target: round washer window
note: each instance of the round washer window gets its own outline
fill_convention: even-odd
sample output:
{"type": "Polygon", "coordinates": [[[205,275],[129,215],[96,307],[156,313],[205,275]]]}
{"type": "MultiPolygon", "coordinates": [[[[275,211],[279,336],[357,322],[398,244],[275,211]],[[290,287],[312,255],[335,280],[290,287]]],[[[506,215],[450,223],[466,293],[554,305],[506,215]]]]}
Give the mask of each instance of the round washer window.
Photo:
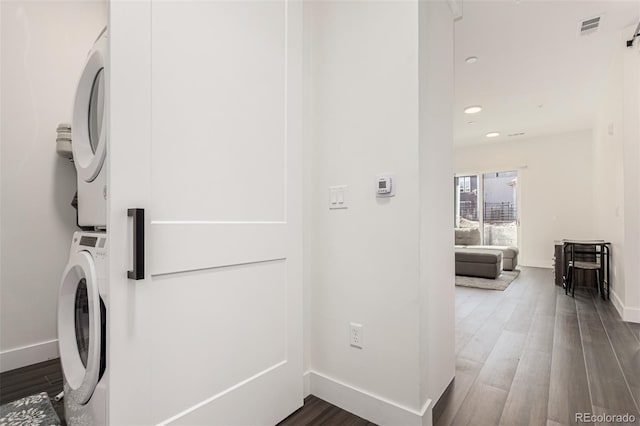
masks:
{"type": "Polygon", "coordinates": [[[89,102],[88,119],[89,139],[91,148],[94,154],[98,147],[103,122],[104,104],[104,68],[101,68],[96,75],[93,84],[89,102]]]}
{"type": "Polygon", "coordinates": [[[84,367],[86,368],[89,350],[89,305],[87,293],[86,279],[82,278],[78,284],[75,296],[75,330],[76,342],[81,360],[84,367]]]}

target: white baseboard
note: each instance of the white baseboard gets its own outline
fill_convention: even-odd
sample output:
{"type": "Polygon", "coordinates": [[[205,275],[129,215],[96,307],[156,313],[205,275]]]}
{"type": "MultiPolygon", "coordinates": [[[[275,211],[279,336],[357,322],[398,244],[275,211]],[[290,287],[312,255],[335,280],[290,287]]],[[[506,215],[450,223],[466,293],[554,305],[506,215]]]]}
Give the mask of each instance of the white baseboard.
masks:
{"type": "Polygon", "coordinates": [[[640,323],[640,308],[636,308],[626,307],[624,313],[625,311],[625,315],[623,317],[624,321],[628,322],[639,323],[640,323]]]}
{"type": "Polygon", "coordinates": [[[520,259],[517,266],[548,269],[553,269],[553,264],[551,260],[544,260],[524,261],[520,261],[520,259]]]}
{"type": "Polygon", "coordinates": [[[304,374],[306,381],[308,376],[310,393],[328,402],[374,423],[381,425],[426,426],[432,426],[432,414],[431,399],[427,400],[420,411],[415,410],[390,401],[384,398],[347,384],[314,371],[310,371],[304,374]]]}
{"type": "Polygon", "coordinates": [[[0,373],[45,361],[59,357],[58,344],[58,339],[52,340],[0,352],[0,373]]]}
{"type": "Polygon", "coordinates": [[[640,323],[640,308],[636,308],[625,306],[613,288],[611,288],[611,300],[623,321],[629,322],[640,323]]]}
{"type": "Polygon", "coordinates": [[[610,288],[610,292],[611,300],[613,304],[620,316],[620,317],[624,319],[624,306],[621,300],[613,288],[610,288]]]}

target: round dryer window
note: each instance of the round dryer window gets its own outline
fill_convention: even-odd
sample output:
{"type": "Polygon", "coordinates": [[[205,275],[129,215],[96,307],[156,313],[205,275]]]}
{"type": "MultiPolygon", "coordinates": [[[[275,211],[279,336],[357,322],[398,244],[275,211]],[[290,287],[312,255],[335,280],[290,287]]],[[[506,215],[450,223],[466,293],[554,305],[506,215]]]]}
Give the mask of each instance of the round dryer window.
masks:
{"type": "Polygon", "coordinates": [[[72,147],[74,162],[78,173],[78,177],[86,182],[91,182],[96,178],[102,169],[106,154],[106,107],[108,94],[106,90],[106,65],[107,43],[106,35],[102,35],[98,40],[89,54],[77,86],[74,102],[72,125],[72,147]]]}
{"type": "Polygon", "coordinates": [[[94,155],[98,147],[102,128],[104,112],[104,67],[98,71],[98,72],[94,80],[91,92],[90,102],[89,100],[88,119],[89,142],[94,155]]]}

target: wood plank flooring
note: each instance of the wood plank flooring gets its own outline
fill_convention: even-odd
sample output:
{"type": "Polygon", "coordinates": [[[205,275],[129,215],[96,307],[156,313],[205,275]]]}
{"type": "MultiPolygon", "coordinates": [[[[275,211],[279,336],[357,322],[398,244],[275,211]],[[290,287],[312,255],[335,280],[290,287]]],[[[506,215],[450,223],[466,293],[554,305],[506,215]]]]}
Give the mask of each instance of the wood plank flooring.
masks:
{"type": "MultiPolygon", "coordinates": [[[[10,371],[0,374],[0,405],[31,395],[41,392],[47,392],[56,411],[64,426],[64,401],[54,402],[53,398],[63,389],[63,379],[59,358],[41,363],[10,371]]],[[[314,396],[308,396],[304,402],[304,406],[282,421],[278,426],[309,426],[330,425],[353,426],[374,426],[376,425],[314,396]]]]}
{"type": "MultiPolygon", "coordinates": [[[[551,270],[534,268],[522,268],[522,274],[503,292],[460,287],[456,287],[456,378],[434,409],[434,425],[514,426],[521,425],[563,426],[573,425],[575,413],[614,414],[630,413],[636,416],[636,424],[640,424],[640,325],[622,322],[612,303],[603,301],[589,293],[576,291],[576,299],[564,295],[564,291],[554,285],[551,270]]],[[[52,399],[62,388],[62,375],[58,359],[0,374],[0,404],[46,390],[52,399]]],[[[308,396],[303,407],[281,422],[279,426],[318,425],[376,426],[371,423],[313,396],[308,396]]],[[[54,407],[63,420],[63,403],[54,403],[54,407]]]]}
{"type": "Polygon", "coordinates": [[[317,397],[311,395],[304,399],[304,406],[279,423],[278,426],[312,426],[329,425],[352,426],[376,426],[375,424],[339,408],[317,397]]]}
{"type": "Polygon", "coordinates": [[[640,424],[640,325],[622,322],[612,304],[584,291],[576,291],[576,299],[564,295],[563,289],[554,286],[551,269],[523,268],[520,276],[503,292],[461,287],[456,287],[456,378],[434,409],[434,425],[514,426],[519,425],[566,426],[576,424],[574,413],[612,414],[633,414],[636,418],[635,424],[640,424]]]}
{"type": "Polygon", "coordinates": [[[52,399],[63,390],[63,379],[61,367],[59,358],[17,369],[6,372],[0,374],[0,405],[28,396],[42,392],[47,392],[55,410],[64,426],[64,401],[56,402],[52,399]]]}

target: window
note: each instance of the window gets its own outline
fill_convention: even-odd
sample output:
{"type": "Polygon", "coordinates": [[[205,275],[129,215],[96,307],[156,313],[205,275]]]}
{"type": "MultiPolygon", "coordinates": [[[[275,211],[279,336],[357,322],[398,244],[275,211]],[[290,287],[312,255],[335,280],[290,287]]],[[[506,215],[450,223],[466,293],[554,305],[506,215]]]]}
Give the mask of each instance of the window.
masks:
{"type": "Polygon", "coordinates": [[[460,177],[459,180],[460,192],[466,193],[470,193],[471,191],[471,176],[463,176],[465,177],[460,177]]]}
{"type": "Polygon", "coordinates": [[[472,228],[479,229],[483,245],[517,246],[518,221],[517,208],[517,184],[518,180],[517,171],[501,171],[475,175],[457,176],[455,180],[456,191],[455,208],[455,228],[472,228]]]}

